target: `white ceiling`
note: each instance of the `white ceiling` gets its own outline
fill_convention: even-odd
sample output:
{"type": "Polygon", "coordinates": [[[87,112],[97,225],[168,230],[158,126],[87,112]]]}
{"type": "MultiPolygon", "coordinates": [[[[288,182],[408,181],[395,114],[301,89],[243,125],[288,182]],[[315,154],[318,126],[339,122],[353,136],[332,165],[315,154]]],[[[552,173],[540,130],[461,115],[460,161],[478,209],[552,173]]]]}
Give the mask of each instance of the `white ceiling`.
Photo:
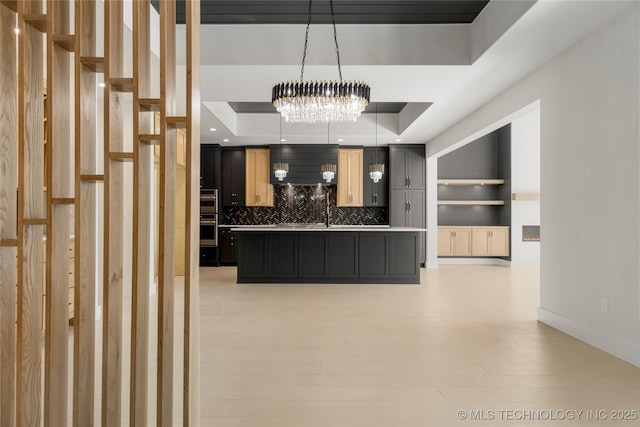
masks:
{"type": "MultiPolygon", "coordinates": [[[[346,80],[364,80],[371,86],[371,100],[377,102],[410,102],[400,114],[380,114],[378,120],[378,142],[384,145],[396,143],[426,143],[448,128],[615,16],[631,3],[623,1],[492,0],[472,24],[438,25],[337,25],[343,76],[346,80]]],[[[273,85],[279,81],[298,79],[304,38],[304,25],[204,25],[201,30],[202,36],[201,52],[202,142],[229,145],[262,145],[278,143],[279,116],[275,114],[236,114],[226,102],[269,102],[273,85]]],[[[326,25],[312,25],[304,79],[328,80],[337,78],[331,27],[326,25]]],[[[375,141],[375,114],[362,115],[357,123],[330,125],[330,139],[333,144],[340,138],[345,145],[373,145],[375,141]]],[[[327,143],[327,125],[283,125],[283,137],[290,143],[327,143]]],[[[184,39],[184,26],[179,26],[177,35],[179,47],[184,39]]],[[[179,65],[177,78],[184,77],[184,65],[179,65]]],[[[178,53],[178,64],[184,64],[184,57],[178,53]]]]}

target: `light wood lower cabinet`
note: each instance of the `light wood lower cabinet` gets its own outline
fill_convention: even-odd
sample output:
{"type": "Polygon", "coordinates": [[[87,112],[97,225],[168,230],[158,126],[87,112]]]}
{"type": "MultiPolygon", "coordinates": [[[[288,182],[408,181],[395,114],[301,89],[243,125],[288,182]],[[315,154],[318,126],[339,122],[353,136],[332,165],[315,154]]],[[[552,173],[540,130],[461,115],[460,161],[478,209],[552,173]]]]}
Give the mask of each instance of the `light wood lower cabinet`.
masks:
{"type": "Polygon", "coordinates": [[[509,227],[505,226],[497,227],[445,227],[438,227],[438,256],[476,256],[480,257],[503,256],[509,256],[510,251],[509,234],[509,227]]]}
{"type": "Polygon", "coordinates": [[[472,238],[472,254],[475,256],[509,256],[509,230],[505,228],[474,228],[472,238]]]}
{"type": "Polygon", "coordinates": [[[471,256],[471,229],[463,228],[450,228],[438,227],[438,256],[471,256]]]}

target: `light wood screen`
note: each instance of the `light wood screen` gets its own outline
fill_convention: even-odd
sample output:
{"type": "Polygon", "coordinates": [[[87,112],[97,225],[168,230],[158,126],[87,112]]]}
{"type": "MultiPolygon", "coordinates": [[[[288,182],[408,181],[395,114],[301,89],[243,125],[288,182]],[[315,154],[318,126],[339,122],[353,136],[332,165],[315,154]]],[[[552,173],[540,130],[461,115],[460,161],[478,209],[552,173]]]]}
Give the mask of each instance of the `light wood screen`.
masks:
{"type": "Polygon", "coordinates": [[[184,426],[198,426],[198,343],[198,266],[200,79],[200,2],[186,1],[186,46],[176,46],[176,0],[159,0],[160,33],[151,34],[149,1],[132,1],[131,45],[125,45],[124,7],[128,3],[118,0],[0,0],[0,196],[0,427],[121,425],[146,426],[153,419],[158,426],[173,426],[176,419],[173,409],[180,402],[184,426]],[[174,372],[174,250],[176,135],[178,127],[186,133],[186,195],[185,280],[183,369],[174,372]],[[153,257],[151,226],[156,215],[159,223],[158,260],[158,318],[151,319],[150,267],[153,257]],[[186,115],[180,116],[176,109],[176,49],[186,50],[186,115]],[[151,40],[160,37],[159,97],[152,98],[151,40]],[[159,147],[159,211],[152,205],[154,144],[159,147]],[[125,236],[126,187],[133,187],[133,234],[125,236]],[[182,375],[183,395],[174,395],[174,375],[182,375]],[[126,336],[131,340],[130,364],[123,360],[126,336]],[[125,53],[132,52],[131,74],[125,75],[125,53]],[[157,320],[157,349],[150,348],[151,334],[157,320]],[[127,287],[131,285],[131,313],[125,312],[127,287]],[[97,279],[96,257],[102,252],[102,276],[97,279]],[[124,271],[129,262],[132,270],[131,283],[125,283],[124,271]],[[124,247],[131,243],[132,259],[123,259],[124,247]],[[124,181],[126,167],[133,171],[133,184],[124,181]],[[160,113],[158,132],[153,128],[153,113],[160,113]],[[69,263],[70,240],[75,245],[73,265],[69,263]],[[104,35],[96,34],[99,21],[104,22],[104,35]],[[69,321],[69,304],[73,304],[73,321],[69,321]],[[98,39],[104,39],[103,50],[95,45],[98,39]],[[148,410],[150,402],[156,402],[155,412],[148,410]],[[104,114],[98,117],[102,97],[104,114]],[[69,289],[70,276],[74,284],[71,296],[69,289]],[[102,320],[96,308],[101,301],[102,320]]]}

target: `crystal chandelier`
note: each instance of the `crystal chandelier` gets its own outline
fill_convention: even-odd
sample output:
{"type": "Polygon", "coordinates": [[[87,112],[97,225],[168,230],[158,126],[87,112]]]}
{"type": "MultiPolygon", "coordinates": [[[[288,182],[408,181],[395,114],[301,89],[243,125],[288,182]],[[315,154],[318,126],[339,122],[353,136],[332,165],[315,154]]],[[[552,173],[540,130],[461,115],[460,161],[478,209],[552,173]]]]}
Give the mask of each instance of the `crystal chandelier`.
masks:
{"type": "Polygon", "coordinates": [[[301,70],[299,82],[291,81],[277,83],[272,90],[272,104],[285,120],[289,123],[322,123],[355,122],[369,103],[370,95],[370,88],[365,82],[343,81],[342,76],[333,5],[333,0],[330,0],[331,15],[339,76],[339,81],[304,81],[304,70],[312,12],[312,0],[309,0],[309,8],[301,70]]]}
{"type": "Polygon", "coordinates": [[[282,162],[282,119],[280,116],[280,139],[279,143],[280,147],[280,159],[278,162],[274,162],[273,165],[274,176],[279,180],[277,181],[282,181],[287,175],[289,168],[288,162],[282,162]]]}
{"type": "Polygon", "coordinates": [[[378,135],[378,118],[377,103],[376,106],[376,118],[375,125],[376,123],[375,138],[374,163],[368,165],[370,178],[376,183],[381,179],[384,173],[384,165],[377,162],[378,135]]]}
{"type": "Polygon", "coordinates": [[[334,177],[337,170],[336,164],[329,163],[330,152],[329,137],[329,124],[327,124],[327,162],[322,164],[321,165],[321,170],[323,179],[328,183],[330,183],[334,177]]]}

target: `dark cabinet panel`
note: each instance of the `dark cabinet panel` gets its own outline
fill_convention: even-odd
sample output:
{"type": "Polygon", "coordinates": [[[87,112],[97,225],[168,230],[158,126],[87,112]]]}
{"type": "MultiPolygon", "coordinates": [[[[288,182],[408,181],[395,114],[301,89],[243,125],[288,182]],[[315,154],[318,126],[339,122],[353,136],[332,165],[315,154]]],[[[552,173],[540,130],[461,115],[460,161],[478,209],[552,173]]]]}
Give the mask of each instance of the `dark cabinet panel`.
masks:
{"type": "MultiPolygon", "coordinates": [[[[422,190],[391,190],[390,217],[390,225],[393,227],[407,227],[426,228],[425,203],[425,192],[422,190]]],[[[426,259],[425,237],[424,233],[420,233],[420,260],[423,264],[426,259]]]]}
{"type": "Polygon", "coordinates": [[[392,189],[425,189],[426,175],[425,152],[423,145],[394,145],[389,148],[390,168],[390,185],[392,189]]]}
{"type": "Polygon", "coordinates": [[[231,232],[229,228],[225,227],[219,227],[219,263],[226,265],[235,265],[237,260],[236,261],[235,240],[234,233],[231,232]]]}
{"type": "Polygon", "coordinates": [[[328,278],[327,238],[327,234],[322,232],[310,232],[306,233],[299,233],[299,278],[328,278]]]}
{"type": "Polygon", "coordinates": [[[376,149],[372,147],[368,147],[364,149],[364,163],[363,168],[364,172],[363,187],[363,206],[388,206],[389,173],[388,154],[388,149],[384,148],[380,148],[376,149]],[[369,175],[369,165],[376,162],[385,165],[385,171],[381,179],[376,184],[372,181],[369,175]]]}
{"type": "Polygon", "coordinates": [[[373,232],[375,233],[360,233],[359,240],[359,276],[362,278],[384,278],[389,277],[389,268],[388,264],[389,250],[388,241],[389,233],[373,232]]]}
{"type": "Polygon", "coordinates": [[[420,238],[418,232],[358,232],[342,231],[328,232],[253,231],[236,233],[238,241],[238,283],[419,283],[420,273],[417,256],[420,238]]]}
{"type": "Polygon", "coordinates": [[[238,244],[237,256],[238,258],[238,277],[265,277],[268,275],[267,260],[267,250],[268,246],[267,237],[268,233],[239,233],[236,237],[238,244]]]}
{"type": "Polygon", "coordinates": [[[221,161],[221,148],[219,145],[209,144],[201,144],[200,188],[205,189],[220,189],[222,184],[221,161]]]}
{"type": "Polygon", "coordinates": [[[246,181],[245,172],[245,154],[244,149],[224,149],[222,153],[222,206],[245,206],[245,185],[246,181]]]}
{"type": "MultiPolygon", "coordinates": [[[[272,162],[282,161],[288,163],[289,169],[287,176],[283,181],[278,181],[272,173],[271,176],[271,184],[275,185],[292,184],[304,184],[308,185],[324,183],[320,169],[321,164],[329,161],[330,163],[337,164],[338,152],[338,145],[316,144],[280,144],[270,146],[270,157],[272,162]]],[[[331,183],[336,184],[338,179],[337,173],[331,183]]]]}
{"type": "Polygon", "coordinates": [[[350,232],[333,232],[328,234],[329,277],[334,278],[356,278],[358,275],[358,234],[350,232]]]}
{"type": "Polygon", "coordinates": [[[215,266],[219,265],[218,252],[218,247],[200,247],[200,261],[199,266],[215,266]]]}
{"type": "Polygon", "coordinates": [[[389,272],[392,277],[403,278],[412,278],[421,273],[418,266],[419,248],[421,238],[414,233],[389,233],[389,272]]]}
{"type": "Polygon", "coordinates": [[[293,232],[279,232],[268,235],[269,272],[270,276],[276,278],[296,278],[298,275],[298,234],[293,232]]]}

